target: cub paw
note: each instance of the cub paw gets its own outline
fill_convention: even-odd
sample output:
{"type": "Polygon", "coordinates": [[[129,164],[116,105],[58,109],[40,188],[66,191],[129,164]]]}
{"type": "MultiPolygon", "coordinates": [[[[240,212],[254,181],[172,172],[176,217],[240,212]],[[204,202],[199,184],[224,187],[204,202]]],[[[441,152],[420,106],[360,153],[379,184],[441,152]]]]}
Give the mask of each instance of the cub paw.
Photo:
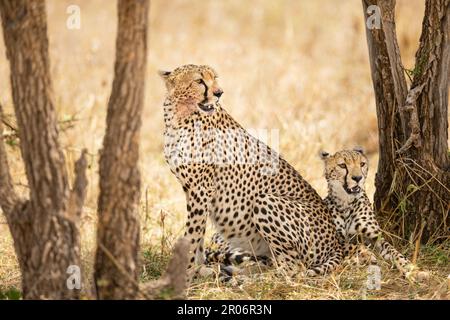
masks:
{"type": "Polygon", "coordinates": [[[429,280],[430,276],[430,272],[426,271],[420,270],[416,267],[412,265],[410,265],[407,267],[407,271],[405,273],[405,278],[410,281],[413,282],[423,282],[429,280]]]}

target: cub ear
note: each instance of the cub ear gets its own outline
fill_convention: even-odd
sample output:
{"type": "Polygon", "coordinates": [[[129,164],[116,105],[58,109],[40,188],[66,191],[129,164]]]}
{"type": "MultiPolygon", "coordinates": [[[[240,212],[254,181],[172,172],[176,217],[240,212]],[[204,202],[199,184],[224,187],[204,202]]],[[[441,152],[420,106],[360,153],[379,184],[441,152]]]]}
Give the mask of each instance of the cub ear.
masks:
{"type": "Polygon", "coordinates": [[[169,77],[171,73],[170,71],[160,71],[162,70],[158,71],[158,73],[165,82],[169,77]]]}
{"type": "Polygon", "coordinates": [[[323,150],[319,151],[319,157],[323,160],[327,159],[328,157],[329,159],[330,154],[327,152],[323,150]]]}
{"type": "Polygon", "coordinates": [[[359,152],[360,153],[364,155],[364,148],[361,146],[355,146],[353,149],[353,151],[359,152]]]}

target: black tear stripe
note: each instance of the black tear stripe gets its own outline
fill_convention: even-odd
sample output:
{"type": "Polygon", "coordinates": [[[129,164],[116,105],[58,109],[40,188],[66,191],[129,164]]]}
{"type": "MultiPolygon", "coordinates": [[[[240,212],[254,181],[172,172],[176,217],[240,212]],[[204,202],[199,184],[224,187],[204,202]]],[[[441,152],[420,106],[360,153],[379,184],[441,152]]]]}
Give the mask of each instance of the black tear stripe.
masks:
{"type": "Polygon", "coordinates": [[[345,168],[346,172],[344,179],[344,187],[346,190],[346,191],[348,190],[347,177],[349,172],[348,171],[347,165],[345,168]]]}
{"type": "Polygon", "coordinates": [[[202,78],[201,80],[200,78],[201,84],[205,87],[204,98],[203,103],[206,103],[207,101],[208,91],[208,87],[202,78]]]}

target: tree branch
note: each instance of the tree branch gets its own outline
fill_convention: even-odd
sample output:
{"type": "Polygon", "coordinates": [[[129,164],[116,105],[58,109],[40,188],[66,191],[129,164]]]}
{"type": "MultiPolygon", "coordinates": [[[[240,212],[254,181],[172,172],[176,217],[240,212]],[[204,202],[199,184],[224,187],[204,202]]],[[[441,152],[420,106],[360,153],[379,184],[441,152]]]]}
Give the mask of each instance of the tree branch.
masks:
{"type": "Polygon", "coordinates": [[[80,218],[82,212],[82,208],[84,203],[88,181],[86,175],[87,161],[86,157],[87,153],[87,149],[83,149],[80,158],[76,161],[74,170],[75,178],[73,186],[71,192],[69,200],[68,217],[76,221],[80,218]]]}
{"type": "Polygon", "coordinates": [[[409,122],[409,128],[411,132],[410,135],[403,146],[398,150],[397,149],[397,154],[402,154],[408,150],[412,146],[419,148],[421,147],[420,129],[420,125],[419,121],[417,108],[416,103],[418,97],[422,91],[426,83],[424,83],[414,88],[409,90],[406,100],[405,105],[400,108],[400,112],[405,114],[410,113],[409,122]]]}
{"type": "Polygon", "coordinates": [[[3,115],[1,121],[1,122],[12,131],[15,132],[19,131],[16,129],[18,128],[16,128],[7,121],[3,115]]]}

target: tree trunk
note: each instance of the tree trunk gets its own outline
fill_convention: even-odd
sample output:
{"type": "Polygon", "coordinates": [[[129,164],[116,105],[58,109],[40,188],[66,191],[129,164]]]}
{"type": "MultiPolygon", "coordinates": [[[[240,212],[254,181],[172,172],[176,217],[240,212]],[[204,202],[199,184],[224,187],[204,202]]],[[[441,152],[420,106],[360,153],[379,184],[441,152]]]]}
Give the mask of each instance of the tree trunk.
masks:
{"type": "Polygon", "coordinates": [[[85,194],[86,180],[84,174],[86,163],[84,151],[77,166],[75,187],[72,192],[69,188],[64,156],[58,140],[57,121],[53,103],[48,47],[45,1],[0,0],[0,9],[6,53],[10,66],[10,75],[14,108],[19,128],[20,146],[30,190],[28,200],[22,199],[15,193],[7,161],[3,140],[0,133],[0,205],[6,217],[12,236],[22,275],[22,285],[23,297],[27,299],[56,299],[79,298],[79,291],[68,289],[66,282],[68,277],[67,270],[70,265],[80,266],[80,253],[79,234],[77,226],[85,194]]]}
{"type": "Polygon", "coordinates": [[[375,206],[378,210],[383,206],[382,202],[387,200],[390,207],[395,207],[395,203],[389,203],[389,199],[384,199],[383,195],[388,194],[395,172],[395,151],[399,146],[399,141],[403,141],[404,139],[400,121],[399,109],[403,104],[406,98],[407,92],[407,86],[403,71],[396,35],[395,22],[395,1],[369,1],[363,1],[364,12],[367,13],[367,8],[371,5],[379,5],[382,16],[382,29],[371,29],[366,28],[366,33],[369,52],[369,57],[375,94],[376,105],[376,109],[378,117],[379,155],[378,169],[375,180],[376,191],[375,196],[375,206]]]}
{"type": "Polygon", "coordinates": [[[108,104],[107,127],[100,159],[100,191],[98,207],[99,222],[97,239],[98,243],[95,265],[95,276],[98,299],[131,299],[136,297],[138,291],[140,226],[139,221],[140,177],[138,166],[139,150],[139,134],[141,123],[141,116],[144,98],[147,45],[148,11],[149,0],[118,0],[118,30],[116,42],[116,57],[112,92],[108,104]]]}
{"type": "Polygon", "coordinates": [[[449,0],[427,0],[419,48],[416,54],[415,68],[410,72],[413,78],[410,89],[407,88],[395,33],[394,18],[395,1],[383,0],[363,0],[364,13],[367,20],[367,8],[371,5],[380,6],[382,19],[381,29],[366,29],[372,76],[376,99],[380,138],[379,145],[380,159],[376,180],[375,207],[379,214],[389,217],[391,230],[404,237],[423,242],[439,240],[449,237],[450,181],[450,165],[448,153],[448,80],[450,60],[450,14],[449,0]]]}
{"type": "MultiPolygon", "coordinates": [[[[70,265],[80,267],[80,250],[78,224],[86,192],[87,181],[85,173],[87,164],[85,149],[75,165],[75,180],[70,191],[63,153],[59,144],[55,109],[53,105],[49,63],[45,5],[44,1],[0,0],[0,9],[7,56],[10,62],[12,88],[14,107],[19,127],[20,145],[30,189],[29,199],[22,199],[15,191],[8,164],[3,137],[2,121],[0,121],[0,206],[5,215],[12,235],[22,274],[22,292],[25,299],[61,299],[80,298],[79,291],[68,286],[70,265]]],[[[146,59],[147,18],[149,5],[149,0],[119,0],[119,21],[114,82],[108,107],[107,128],[100,160],[100,180],[98,246],[95,265],[95,277],[98,297],[102,299],[141,298],[157,298],[161,292],[178,298],[183,297],[186,284],[187,254],[188,241],[183,238],[175,245],[173,257],[164,276],[156,281],[138,286],[139,267],[139,219],[140,177],[138,168],[139,134],[143,102],[146,59]]],[[[0,118],[3,111],[0,105],[0,118]]]]}

